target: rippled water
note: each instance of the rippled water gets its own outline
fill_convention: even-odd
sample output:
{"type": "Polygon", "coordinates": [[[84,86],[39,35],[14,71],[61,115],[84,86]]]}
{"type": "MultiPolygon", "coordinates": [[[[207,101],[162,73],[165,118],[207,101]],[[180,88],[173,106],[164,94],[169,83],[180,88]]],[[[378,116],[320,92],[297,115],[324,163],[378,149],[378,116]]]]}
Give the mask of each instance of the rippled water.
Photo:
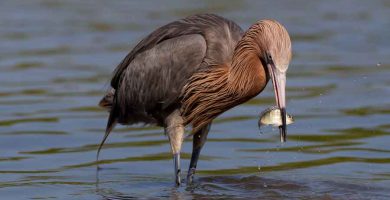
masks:
{"type": "MultiPolygon", "coordinates": [[[[209,199],[243,198],[292,199],[390,199],[390,168],[390,1],[274,1],[270,2],[250,1],[179,1],[162,4],[158,1],[53,1],[22,1],[2,0],[0,6],[0,199],[130,199],[134,198],[209,199]],[[155,28],[175,19],[201,12],[216,13],[234,20],[244,28],[261,18],[274,18],[282,22],[292,35],[294,55],[288,74],[288,111],[296,118],[296,123],[288,127],[288,143],[281,146],[277,130],[269,129],[260,134],[257,125],[258,113],[275,103],[271,85],[258,97],[225,113],[216,120],[199,162],[199,170],[193,186],[176,188],[173,184],[173,167],[167,139],[157,127],[130,127],[118,126],[110,137],[101,155],[100,169],[97,182],[95,154],[105,127],[107,113],[96,106],[108,85],[111,72],[137,41],[155,28]]],[[[192,142],[188,139],[184,146],[182,163],[185,170],[188,165],[192,142]]]]}

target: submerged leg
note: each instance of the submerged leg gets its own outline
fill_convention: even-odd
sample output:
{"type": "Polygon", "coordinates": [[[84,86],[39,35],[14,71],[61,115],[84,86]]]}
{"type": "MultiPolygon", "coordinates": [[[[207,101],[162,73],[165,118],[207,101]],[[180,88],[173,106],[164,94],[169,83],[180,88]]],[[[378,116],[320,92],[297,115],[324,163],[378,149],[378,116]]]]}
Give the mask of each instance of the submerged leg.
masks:
{"type": "Polygon", "coordinates": [[[205,143],[206,142],[208,133],[210,129],[211,124],[208,124],[193,135],[193,147],[191,159],[189,168],[187,176],[187,184],[193,183],[192,182],[193,178],[193,174],[194,176],[196,170],[197,164],[199,158],[200,152],[205,143]]]}
{"type": "Polygon", "coordinates": [[[180,159],[180,152],[184,137],[184,132],[183,119],[180,115],[180,111],[176,110],[167,117],[165,123],[166,123],[165,128],[165,132],[169,139],[171,147],[171,151],[173,155],[174,165],[174,167],[175,181],[177,185],[181,184],[180,174],[181,176],[180,159]]]}

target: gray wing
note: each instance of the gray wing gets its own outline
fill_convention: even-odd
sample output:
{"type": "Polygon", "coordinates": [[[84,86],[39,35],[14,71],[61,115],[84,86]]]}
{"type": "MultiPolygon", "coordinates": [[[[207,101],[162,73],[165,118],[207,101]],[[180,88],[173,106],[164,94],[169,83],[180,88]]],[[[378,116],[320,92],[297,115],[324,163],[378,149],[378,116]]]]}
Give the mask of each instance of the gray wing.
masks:
{"type": "Polygon", "coordinates": [[[197,71],[202,66],[202,62],[205,56],[207,48],[205,39],[200,34],[193,34],[189,35],[185,35],[166,40],[156,45],[152,48],[136,55],[127,68],[122,72],[124,73],[119,87],[116,92],[117,96],[116,105],[119,110],[118,121],[122,121],[126,123],[131,123],[139,121],[149,122],[152,114],[162,111],[177,101],[182,89],[191,75],[197,71]]]}
{"type": "Polygon", "coordinates": [[[162,110],[176,101],[182,88],[190,76],[198,69],[202,67],[201,63],[204,62],[204,66],[226,62],[231,56],[236,42],[241,36],[242,29],[233,22],[216,15],[210,14],[203,14],[188,17],[168,24],[157,29],[137,44],[134,48],[116,68],[111,82],[111,86],[115,91],[112,97],[112,104],[107,104],[107,107],[111,106],[111,111],[109,120],[112,124],[114,119],[121,123],[132,124],[130,123],[142,121],[147,122],[154,118],[148,115],[157,110],[162,110]]]}
{"type": "Polygon", "coordinates": [[[99,158],[100,151],[116,122],[131,124],[137,122],[156,123],[155,119],[152,115],[152,111],[163,110],[177,100],[181,91],[181,88],[186,84],[186,80],[196,71],[201,67],[207,50],[205,38],[198,34],[190,34],[168,39],[136,55],[131,61],[128,66],[123,67],[120,86],[116,91],[113,87],[100,102],[100,106],[108,108],[110,112],[105,133],[97,151],[96,160],[99,158]]]}
{"type": "Polygon", "coordinates": [[[198,27],[191,24],[183,20],[178,20],[180,21],[175,21],[161,27],[152,32],[149,36],[140,41],[126,57],[122,61],[114,71],[114,75],[111,81],[111,86],[116,90],[120,85],[123,72],[128,66],[131,61],[141,52],[145,51],[166,40],[185,35],[192,34],[201,34],[202,30],[198,27]]]}
{"type": "MultiPolygon", "coordinates": [[[[234,22],[214,14],[201,14],[199,15],[195,15],[176,21],[172,22],[157,29],[138,43],[133,49],[122,61],[115,70],[111,82],[111,88],[117,89],[122,82],[123,73],[129,65],[132,60],[140,53],[150,49],[156,45],[166,40],[167,40],[185,35],[196,34],[202,35],[206,40],[209,47],[208,51],[211,51],[207,54],[212,54],[218,58],[219,58],[223,55],[230,57],[231,51],[223,52],[227,45],[231,48],[235,48],[235,42],[240,39],[243,32],[241,28],[236,24],[234,22]],[[227,43],[220,43],[219,41],[227,41],[227,43]],[[232,44],[231,41],[235,41],[232,44]],[[216,44],[215,41],[218,41],[216,44]]],[[[206,59],[210,61],[210,57],[206,59]]]]}

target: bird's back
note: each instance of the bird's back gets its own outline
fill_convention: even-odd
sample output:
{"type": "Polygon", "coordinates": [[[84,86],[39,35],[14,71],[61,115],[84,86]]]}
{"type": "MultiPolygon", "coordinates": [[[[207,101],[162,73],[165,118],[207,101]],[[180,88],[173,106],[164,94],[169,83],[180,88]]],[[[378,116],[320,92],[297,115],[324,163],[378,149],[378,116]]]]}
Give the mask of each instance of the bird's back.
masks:
{"type": "Polygon", "coordinates": [[[238,25],[231,21],[216,15],[208,14],[190,16],[181,20],[175,21],[159,28],[140,41],[117,67],[111,82],[112,87],[100,103],[100,105],[110,109],[110,113],[119,123],[130,124],[140,122],[162,124],[165,116],[180,105],[180,98],[181,90],[193,74],[205,68],[212,67],[231,62],[234,49],[243,34],[242,30],[238,25]]]}

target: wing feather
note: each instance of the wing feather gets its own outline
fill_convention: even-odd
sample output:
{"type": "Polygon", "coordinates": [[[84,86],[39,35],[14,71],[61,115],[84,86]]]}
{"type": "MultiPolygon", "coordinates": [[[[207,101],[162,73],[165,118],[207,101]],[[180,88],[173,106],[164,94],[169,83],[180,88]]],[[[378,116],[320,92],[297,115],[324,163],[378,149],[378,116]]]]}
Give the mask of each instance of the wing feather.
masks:
{"type": "Polygon", "coordinates": [[[202,35],[210,46],[210,51],[215,51],[213,56],[221,57],[217,54],[225,55],[226,53],[231,54],[232,49],[230,49],[225,52],[221,52],[220,49],[229,46],[229,48],[235,48],[235,42],[240,39],[243,32],[241,28],[234,22],[214,14],[200,14],[196,15],[190,16],[181,20],[174,21],[159,28],[154,31],[136,45],[133,49],[121,62],[114,71],[111,81],[111,88],[117,89],[122,82],[123,72],[137,55],[138,54],[143,52],[166,40],[185,35],[196,34],[202,35]],[[214,41],[221,38],[225,38],[229,44],[225,44],[215,43],[214,41]]]}
{"type": "Polygon", "coordinates": [[[166,40],[156,45],[152,48],[137,55],[123,72],[123,77],[121,80],[121,86],[117,91],[117,95],[116,104],[119,109],[119,116],[118,118],[121,123],[132,123],[138,121],[151,122],[155,117],[156,113],[161,112],[166,108],[176,102],[180,95],[182,89],[189,79],[202,65],[206,52],[207,47],[205,39],[200,34],[193,34],[191,35],[185,35],[166,40]]]}
{"type": "Polygon", "coordinates": [[[111,113],[118,123],[129,124],[137,122],[153,123],[156,118],[153,114],[179,103],[178,98],[183,87],[192,75],[204,67],[206,68],[230,62],[236,44],[243,34],[242,30],[238,25],[231,21],[216,15],[210,14],[203,14],[190,16],[181,20],[175,21],[159,28],[138,43],[134,48],[122,61],[115,70],[111,83],[113,94],[109,96],[103,101],[101,105],[111,108],[111,113]],[[112,100],[111,104],[106,102],[106,100],[112,100]]]}

